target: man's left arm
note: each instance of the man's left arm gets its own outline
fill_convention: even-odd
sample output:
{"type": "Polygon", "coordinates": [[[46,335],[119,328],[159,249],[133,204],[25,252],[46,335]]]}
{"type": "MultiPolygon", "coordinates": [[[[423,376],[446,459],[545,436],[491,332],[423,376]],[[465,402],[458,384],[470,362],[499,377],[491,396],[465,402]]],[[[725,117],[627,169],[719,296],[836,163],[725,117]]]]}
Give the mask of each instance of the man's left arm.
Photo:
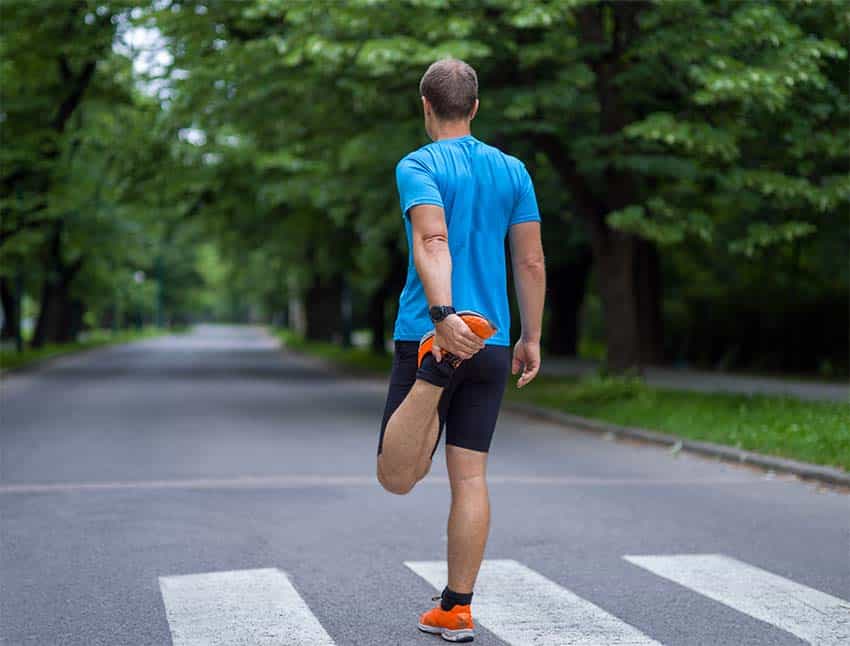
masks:
{"type": "Polygon", "coordinates": [[[521,168],[517,199],[511,218],[509,230],[512,266],[522,326],[521,336],[515,346],[512,367],[512,374],[522,371],[517,383],[520,388],[526,385],[537,376],[540,366],[540,344],[546,285],[545,264],[541,236],[540,216],[532,180],[524,164],[521,168]]]}
{"type": "Polygon", "coordinates": [[[515,346],[511,373],[516,374],[522,370],[517,386],[521,388],[534,379],[538,373],[541,361],[540,344],[546,285],[545,261],[542,247],[540,222],[535,221],[527,221],[513,225],[510,229],[510,243],[513,272],[522,329],[520,338],[515,346]]]}

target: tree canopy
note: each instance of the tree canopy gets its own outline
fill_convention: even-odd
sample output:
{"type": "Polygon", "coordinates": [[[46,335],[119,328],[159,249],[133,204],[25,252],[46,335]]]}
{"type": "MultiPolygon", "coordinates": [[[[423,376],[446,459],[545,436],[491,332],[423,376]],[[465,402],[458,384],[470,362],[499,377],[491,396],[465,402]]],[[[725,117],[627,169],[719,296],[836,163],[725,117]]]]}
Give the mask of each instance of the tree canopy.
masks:
{"type": "Polygon", "coordinates": [[[376,349],[382,348],[406,268],[405,246],[394,180],[394,166],[407,152],[426,143],[417,83],[427,65],[444,55],[463,58],[479,72],[481,108],[472,126],[476,136],[524,159],[534,177],[544,222],[544,245],[550,277],[546,339],[553,352],[575,353],[581,337],[600,333],[612,370],[668,360],[804,371],[847,362],[848,229],[850,124],[846,42],[850,41],[850,11],[841,0],[812,2],[511,0],[184,0],[28,3],[4,2],[2,37],[3,103],[2,286],[10,294],[16,282],[40,302],[39,330],[52,339],[80,328],[82,312],[116,315],[116,293],[136,293],[138,311],[156,310],[166,319],[201,317],[287,319],[313,337],[346,339],[352,325],[370,328],[376,349]],[[146,33],[154,63],[139,69],[144,56],[126,43],[146,33]],[[132,278],[140,270],[155,280],[154,292],[141,297],[132,278]]]}

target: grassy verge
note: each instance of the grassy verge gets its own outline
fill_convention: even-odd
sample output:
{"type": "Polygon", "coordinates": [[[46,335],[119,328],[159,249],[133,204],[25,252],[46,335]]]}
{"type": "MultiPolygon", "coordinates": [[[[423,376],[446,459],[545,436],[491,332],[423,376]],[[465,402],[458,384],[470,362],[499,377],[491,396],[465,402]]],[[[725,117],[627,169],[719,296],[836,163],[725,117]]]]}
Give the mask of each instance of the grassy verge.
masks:
{"type": "Polygon", "coordinates": [[[307,341],[288,330],[278,330],[277,333],[283,344],[290,349],[322,358],[357,372],[366,373],[378,373],[387,374],[391,366],[392,358],[388,355],[379,355],[363,348],[344,348],[334,343],[324,342],[307,341]]]}
{"type": "MultiPolygon", "coordinates": [[[[606,421],[621,425],[645,428],[693,439],[738,447],[742,449],[850,470],[850,403],[811,402],[788,397],[696,393],[650,387],[638,379],[604,378],[575,379],[540,377],[521,391],[509,384],[506,399],[548,407],[584,417],[606,421]]],[[[282,331],[281,338],[290,347],[361,371],[387,374],[392,359],[359,349],[345,349],[333,344],[308,342],[282,331]]]]}
{"type": "Polygon", "coordinates": [[[55,345],[47,345],[40,348],[25,348],[21,353],[13,349],[6,349],[0,350],[0,370],[14,370],[43,360],[70,353],[102,346],[128,342],[176,331],[153,327],[147,327],[139,330],[123,330],[115,332],[108,330],[96,330],[86,333],[85,337],[74,343],[55,345]]]}
{"type": "Polygon", "coordinates": [[[535,383],[520,391],[509,388],[507,395],[509,399],[552,408],[580,416],[607,421],[620,425],[646,428],[693,439],[738,447],[742,449],[850,470],[850,403],[812,402],[788,397],[699,393],[653,388],[636,379],[600,378],[573,380],[540,377],[535,383]]]}

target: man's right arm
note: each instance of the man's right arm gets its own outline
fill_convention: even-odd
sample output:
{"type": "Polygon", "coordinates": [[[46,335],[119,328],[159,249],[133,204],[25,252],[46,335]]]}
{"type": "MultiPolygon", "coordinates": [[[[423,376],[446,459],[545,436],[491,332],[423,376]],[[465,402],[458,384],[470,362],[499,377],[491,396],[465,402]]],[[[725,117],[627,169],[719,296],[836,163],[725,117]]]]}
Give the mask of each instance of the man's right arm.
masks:
{"type": "MultiPolygon", "coordinates": [[[[429,305],[452,305],[452,263],[448,240],[448,232],[444,211],[441,206],[429,204],[416,205],[410,209],[414,263],[429,305]]],[[[468,359],[482,348],[485,344],[466,324],[459,316],[453,313],[435,325],[434,353],[437,360],[441,360],[443,349],[463,359],[468,359]]]]}
{"type": "Polygon", "coordinates": [[[512,266],[522,328],[521,336],[515,347],[511,372],[516,375],[521,369],[522,373],[516,385],[521,388],[535,378],[540,368],[540,343],[542,331],[542,321],[546,287],[545,262],[542,245],[540,221],[528,221],[512,225],[510,229],[510,245],[512,266]]]}

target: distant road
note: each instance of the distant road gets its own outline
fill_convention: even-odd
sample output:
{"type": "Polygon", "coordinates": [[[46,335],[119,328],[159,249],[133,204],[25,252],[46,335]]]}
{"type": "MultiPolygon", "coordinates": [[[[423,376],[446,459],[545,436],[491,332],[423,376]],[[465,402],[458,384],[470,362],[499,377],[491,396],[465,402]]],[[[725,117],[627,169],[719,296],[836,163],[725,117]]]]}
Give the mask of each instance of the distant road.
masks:
{"type": "MultiPolygon", "coordinates": [[[[257,328],[203,326],[186,335],[159,338],[68,357],[3,381],[0,405],[0,643],[10,646],[168,646],[432,646],[443,641],[417,632],[414,621],[445,581],[445,523],[449,495],[440,448],[432,475],[405,498],[383,493],[374,478],[376,442],[386,385],[329,374],[311,361],[283,353],[274,339],[257,328]]],[[[585,646],[787,646],[811,643],[828,646],[850,643],[850,569],[847,558],[847,524],[850,496],[787,478],[644,445],[620,443],[505,412],[496,431],[490,465],[493,530],[474,603],[482,645],[585,646]]]]}
{"type": "MultiPolygon", "coordinates": [[[[684,369],[652,367],[646,369],[645,376],[647,383],[660,387],[709,393],[719,392],[743,394],[788,395],[809,400],[850,401],[850,384],[819,381],[805,381],[789,379],[742,375],[684,369]]],[[[573,377],[595,374],[599,368],[600,363],[595,361],[553,357],[544,357],[541,368],[542,374],[553,376],[569,376],[573,377]]]]}

